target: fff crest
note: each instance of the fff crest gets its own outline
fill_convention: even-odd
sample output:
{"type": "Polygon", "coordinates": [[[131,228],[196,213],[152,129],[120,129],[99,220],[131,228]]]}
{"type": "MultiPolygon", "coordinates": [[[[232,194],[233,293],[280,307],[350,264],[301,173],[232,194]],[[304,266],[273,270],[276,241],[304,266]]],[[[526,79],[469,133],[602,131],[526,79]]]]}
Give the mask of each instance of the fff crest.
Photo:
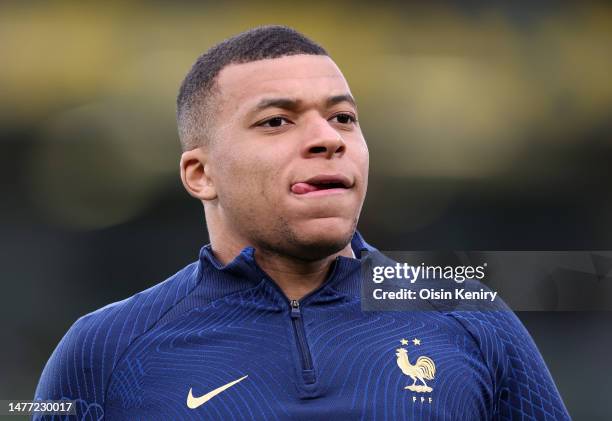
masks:
{"type": "MultiPolygon", "coordinates": [[[[425,382],[427,381],[434,380],[436,373],[436,367],[434,361],[427,356],[419,356],[413,365],[410,361],[407,347],[401,347],[396,349],[397,364],[403,374],[411,378],[413,382],[412,384],[405,386],[405,389],[418,393],[430,393],[433,389],[425,382]]],[[[407,346],[411,342],[413,343],[415,347],[421,344],[420,340],[416,338],[411,341],[404,339],[400,341],[402,345],[407,346]]]]}

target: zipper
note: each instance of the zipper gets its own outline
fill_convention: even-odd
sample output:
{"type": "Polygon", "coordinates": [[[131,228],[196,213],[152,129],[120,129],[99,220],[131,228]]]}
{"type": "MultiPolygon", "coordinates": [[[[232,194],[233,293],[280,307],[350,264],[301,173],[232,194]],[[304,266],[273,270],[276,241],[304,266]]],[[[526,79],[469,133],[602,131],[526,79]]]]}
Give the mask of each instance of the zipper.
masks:
{"type": "MultiPolygon", "coordinates": [[[[309,347],[307,342],[302,313],[300,307],[300,301],[294,299],[290,301],[288,298],[276,283],[263,271],[256,265],[260,272],[263,276],[263,280],[267,280],[273,288],[277,290],[288,302],[291,309],[290,315],[302,368],[302,375],[305,384],[312,384],[316,382],[316,376],[309,347]]],[[[308,299],[316,294],[330,283],[338,272],[339,259],[338,256],[335,260],[333,268],[326,281],[317,288],[301,298],[302,305],[308,299]]]]}
{"type": "Polygon", "coordinates": [[[313,366],[312,359],[308,344],[306,338],[303,320],[299,301],[294,299],[290,301],[291,309],[291,319],[296,339],[299,354],[302,366],[302,375],[305,383],[310,384],[315,383],[316,377],[313,366]]]}

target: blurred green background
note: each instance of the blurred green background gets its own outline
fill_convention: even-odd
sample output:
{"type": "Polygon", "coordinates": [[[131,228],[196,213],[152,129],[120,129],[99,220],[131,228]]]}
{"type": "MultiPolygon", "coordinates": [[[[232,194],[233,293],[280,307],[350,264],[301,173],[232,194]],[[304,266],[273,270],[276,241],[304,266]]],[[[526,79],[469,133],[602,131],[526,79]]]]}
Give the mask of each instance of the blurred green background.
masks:
{"type": "MultiPolygon", "coordinates": [[[[174,117],[177,88],[196,57],[216,42],[257,25],[274,23],[292,26],[325,46],[345,74],[359,103],[361,124],[371,152],[370,187],[359,229],[380,250],[470,249],[479,250],[573,250],[612,249],[612,53],[612,5],[595,3],[513,2],[394,3],[316,2],[310,4],[263,2],[155,2],[146,3],[0,2],[0,274],[3,339],[0,363],[0,399],[31,398],[43,365],[68,326],[81,315],[155,284],[197,258],[198,250],[207,240],[201,205],[184,192],[178,176],[179,145],[174,117]]],[[[519,313],[541,350],[574,419],[609,419],[612,363],[612,313],[519,313]]]]}

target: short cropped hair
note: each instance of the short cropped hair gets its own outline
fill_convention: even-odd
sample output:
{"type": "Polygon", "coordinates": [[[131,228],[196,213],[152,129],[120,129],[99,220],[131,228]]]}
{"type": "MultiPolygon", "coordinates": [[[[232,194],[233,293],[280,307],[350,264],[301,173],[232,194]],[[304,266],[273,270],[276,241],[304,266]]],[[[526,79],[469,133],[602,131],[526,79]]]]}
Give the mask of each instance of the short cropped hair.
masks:
{"type": "Polygon", "coordinates": [[[212,104],[216,91],[216,77],[223,68],[231,64],[238,64],[299,54],[318,55],[328,55],[325,49],[295,30],[285,26],[272,25],[255,28],[231,37],[212,47],[197,59],[181,84],[177,99],[177,119],[179,135],[182,150],[187,151],[208,144],[213,136],[212,129],[214,121],[214,111],[216,107],[212,104]]]}

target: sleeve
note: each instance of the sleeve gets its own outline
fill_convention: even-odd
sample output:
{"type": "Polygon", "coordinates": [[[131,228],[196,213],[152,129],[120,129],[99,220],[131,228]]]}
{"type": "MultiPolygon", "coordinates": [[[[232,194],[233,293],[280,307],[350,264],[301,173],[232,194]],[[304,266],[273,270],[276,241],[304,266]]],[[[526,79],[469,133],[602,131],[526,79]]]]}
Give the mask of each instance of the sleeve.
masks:
{"type": "Polygon", "coordinates": [[[536,345],[528,332],[515,314],[509,309],[504,311],[460,312],[452,314],[468,331],[478,344],[487,365],[491,371],[494,382],[494,399],[491,420],[567,420],[571,419],[549,371],[536,345]]]}
{"type": "Polygon", "coordinates": [[[104,419],[104,387],[103,370],[101,366],[99,339],[100,332],[92,322],[90,316],[86,316],[77,321],[69,330],[57,346],[44,368],[35,393],[35,400],[75,400],[76,417],[63,415],[35,415],[32,420],[80,420],[95,421],[104,419]]]}

